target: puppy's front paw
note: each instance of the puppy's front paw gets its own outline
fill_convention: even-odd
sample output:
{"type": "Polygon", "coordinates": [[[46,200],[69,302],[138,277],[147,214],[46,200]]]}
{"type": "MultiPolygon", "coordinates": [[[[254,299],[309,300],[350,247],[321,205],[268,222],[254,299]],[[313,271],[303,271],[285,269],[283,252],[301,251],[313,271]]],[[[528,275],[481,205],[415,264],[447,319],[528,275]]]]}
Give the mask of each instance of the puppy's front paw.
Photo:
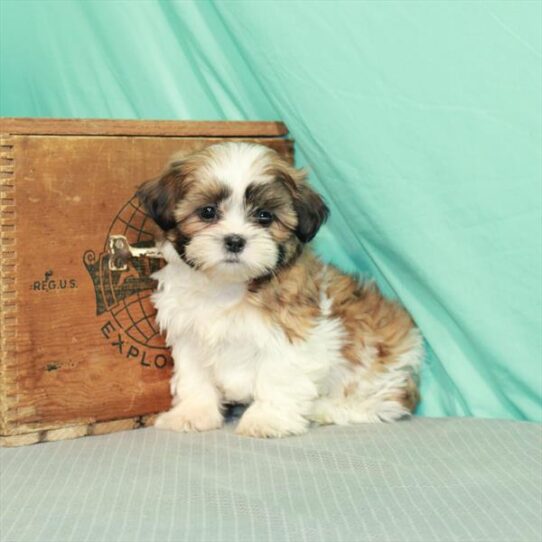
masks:
{"type": "Polygon", "coordinates": [[[249,407],[242,417],[236,429],[238,435],[260,438],[278,438],[293,435],[303,434],[307,431],[308,421],[299,414],[285,411],[279,410],[270,405],[263,403],[255,403],[249,407]]]}
{"type": "Polygon", "coordinates": [[[203,431],[207,431],[220,428],[223,424],[223,416],[215,405],[187,405],[181,402],[170,410],[159,415],[154,424],[157,428],[180,432],[203,431]]]}

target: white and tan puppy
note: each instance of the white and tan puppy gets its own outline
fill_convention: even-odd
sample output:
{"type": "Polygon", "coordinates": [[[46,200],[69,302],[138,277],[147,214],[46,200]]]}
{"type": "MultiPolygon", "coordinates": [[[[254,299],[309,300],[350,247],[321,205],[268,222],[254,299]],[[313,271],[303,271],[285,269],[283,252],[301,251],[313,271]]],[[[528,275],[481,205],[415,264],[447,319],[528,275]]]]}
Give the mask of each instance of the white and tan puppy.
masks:
{"type": "Polygon", "coordinates": [[[363,283],[320,261],[307,246],[329,213],[321,197],[308,186],[305,173],[292,167],[275,152],[264,146],[241,143],[222,143],[172,162],[163,175],[142,185],[138,194],[148,213],[165,233],[161,250],[168,264],[155,274],[159,286],[153,296],[158,322],[172,350],[175,368],[171,383],[173,407],[158,417],[155,426],[178,431],[203,431],[219,428],[222,424],[225,403],[249,404],[236,429],[239,434],[256,437],[280,437],[305,433],[310,422],[343,424],[390,421],[407,416],[418,402],[416,373],[422,356],[422,339],[408,314],[395,302],[384,299],[372,282],[363,283]]]}

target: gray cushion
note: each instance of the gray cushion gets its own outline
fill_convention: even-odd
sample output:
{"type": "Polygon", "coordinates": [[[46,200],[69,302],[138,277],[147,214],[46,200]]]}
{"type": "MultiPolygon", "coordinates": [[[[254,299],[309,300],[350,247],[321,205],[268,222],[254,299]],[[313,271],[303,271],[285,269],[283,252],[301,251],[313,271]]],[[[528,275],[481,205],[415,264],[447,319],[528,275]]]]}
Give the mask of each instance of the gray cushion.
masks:
{"type": "Polygon", "coordinates": [[[276,440],[252,440],[235,436],[230,425],[223,430],[202,434],[178,434],[148,429],[12,449],[0,449],[1,542],[166,541],[332,541],[444,541],[539,542],[542,538],[542,426],[520,422],[465,419],[415,419],[395,424],[315,428],[306,436],[276,440]]]}

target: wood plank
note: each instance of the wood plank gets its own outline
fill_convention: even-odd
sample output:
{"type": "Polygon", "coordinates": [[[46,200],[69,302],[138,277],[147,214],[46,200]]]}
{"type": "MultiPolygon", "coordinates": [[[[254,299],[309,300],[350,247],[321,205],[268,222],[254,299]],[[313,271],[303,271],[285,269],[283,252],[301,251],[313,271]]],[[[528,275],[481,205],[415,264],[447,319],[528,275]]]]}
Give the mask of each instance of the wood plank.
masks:
{"type": "Polygon", "coordinates": [[[0,436],[0,447],[14,447],[25,446],[43,442],[52,442],[64,440],[69,440],[89,436],[95,436],[104,435],[116,432],[136,429],[140,427],[146,427],[153,424],[157,415],[129,418],[104,422],[93,424],[86,424],[62,427],[56,429],[33,431],[16,435],[0,436]]]}
{"type": "Polygon", "coordinates": [[[70,426],[52,430],[46,432],[43,438],[43,442],[53,442],[61,440],[69,440],[82,437],[87,435],[89,431],[89,425],[80,425],[78,426],[70,426]]]}
{"type": "Polygon", "coordinates": [[[130,430],[137,428],[139,425],[139,418],[128,418],[124,419],[116,420],[104,422],[94,424],[89,430],[89,435],[95,436],[108,434],[114,432],[130,430]]]}
{"type": "Polygon", "coordinates": [[[40,432],[33,432],[31,433],[24,434],[13,436],[0,436],[0,447],[13,447],[26,446],[34,444],[41,442],[42,436],[40,432]]]}
{"type": "Polygon", "coordinates": [[[88,135],[111,136],[136,136],[185,137],[282,137],[287,135],[288,130],[284,123],[277,121],[262,122],[242,121],[184,121],[162,120],[121,120],[99,119],[68,119],[46,118],[7,118],[0,118],[0,132],[11,134],[28,135],[88,135]]]}

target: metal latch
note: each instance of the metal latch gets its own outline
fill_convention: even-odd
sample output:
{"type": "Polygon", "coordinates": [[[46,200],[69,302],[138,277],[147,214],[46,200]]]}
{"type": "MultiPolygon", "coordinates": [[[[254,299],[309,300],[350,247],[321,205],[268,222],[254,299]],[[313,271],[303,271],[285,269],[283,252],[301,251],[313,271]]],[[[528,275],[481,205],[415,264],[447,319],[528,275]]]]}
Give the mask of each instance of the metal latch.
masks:
{"type": "Polygon", "coordinates": [[[110,235],[108,246],[110,256],[108,265],[110,270],[115,271],[124,271],[128,269],[128,262],[130,258],[138,258],[142,257],[157,258],[164,258],[156,246],[146,247],[134,247],[129,244],[127,238],[122,235],[110,235]]]}

